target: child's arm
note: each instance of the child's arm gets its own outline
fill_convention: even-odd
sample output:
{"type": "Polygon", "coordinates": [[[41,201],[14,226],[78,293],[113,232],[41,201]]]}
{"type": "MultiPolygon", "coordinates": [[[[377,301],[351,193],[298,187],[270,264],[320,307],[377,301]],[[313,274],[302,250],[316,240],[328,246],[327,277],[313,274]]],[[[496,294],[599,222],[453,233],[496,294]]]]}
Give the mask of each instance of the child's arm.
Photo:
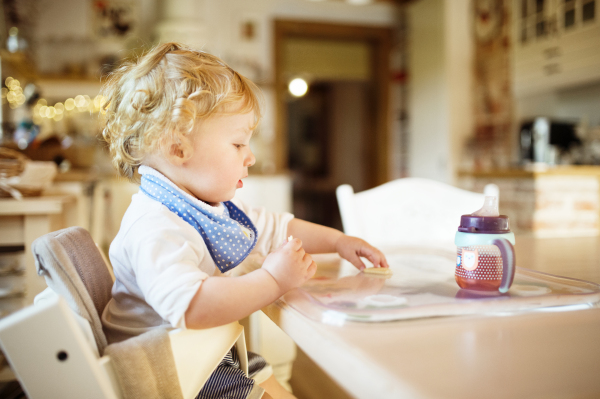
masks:
{"type": "Polygon", "coordinates": [[[359,257],[365,257],[376,267],[389,267],[386,259],[383,253],[379,250],[360,238],[348,236],[335,229],[312,223],[298,219],[292,219],[288,225],[288,235],[292,235],[301,239],[305,250],[310,253],[325,253],[338,252],[341,257],[349,261],[360,270],[366,267],[359,257]]]}
{"type": "Polygon", "coordinates": [[[191,301],[185,315],[186,327],[191,328],[208,328],[226,324],[243,318],[269,304],[291,289],[300,285],[314,275],[316,269],[316,265],[309,254],[305,252],[299,239],[293,239],[282,246],[267,257],[264,262],[262,268],[240,277],[210,277],[203,282],[191,301]]]}

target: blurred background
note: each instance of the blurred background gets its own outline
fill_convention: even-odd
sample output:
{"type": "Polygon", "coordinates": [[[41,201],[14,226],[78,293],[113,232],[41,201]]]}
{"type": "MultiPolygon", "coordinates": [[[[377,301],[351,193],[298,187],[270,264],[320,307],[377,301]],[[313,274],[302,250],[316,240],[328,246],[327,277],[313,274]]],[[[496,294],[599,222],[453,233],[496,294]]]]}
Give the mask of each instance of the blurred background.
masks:
{"type": "MultiPolygon", "coordinates": [[[[291,205],[298,217],[341,228],[333,189],[347,182],[358,192],[396,178],[411,176],[424,177],[474,189],[478,187],[477,172],[528,170],[556,165],[595,165],[600,163],[600,31],[595,0],[395,0],[255,0],[106,0],[90,1],[3,0],[1,34],[2,102],[1,145],[21,152],[32,160],[53,161],[59,166],[58,180],[89,179],[114,175],[99,137],[102,126],[100,87],[103,79],[124,59],[133,58],[160,41],[177,40],[218,55],[236,69],[260,85],[266,97],[266,115],[252,146],[258,159],[253,175],[287,176],[293,189],[291,205]]],[[[521,224],[532,229],[530,220],[521,224]]]]}
{"type": "Polygon", "coordinates": [[[62,172],[91,172],[104,176],[114,175],[99,138],[102,125],[100,87],[103,79],[124,59],[135,57],[159,41],[176,40],[218,55],[236,69],[260,85],[267,99],[266,116],[253,145],[258,160],[251,173],[258,175],[286,175],[292,178],[294,212],[300,217],[341,228],[333,189],[347,182],[358,192],[399,177],[425,177],[453,184],[473,185],[461,178],[472,172],[524,169],[531,165],[594,165],[600,163],[600,33],[595,0],[436,0],[398,1],[352,0],[344,1],[274,0],[240,1],[182,0],[106,0],[90,1],[3,0],[2,5],[2,89],[1,146],[15,149],[34,160],[54,161],[62,172]]]}
{"type": "MultiPolygon", "coordinates": [[[[107,75],[125,59],[134,58],[160,41],[179,41],[214,54],[259,85],[266,98],[265,117],[251,145],[258,160],[240,197],[275,210],[292,211],[297,217],[342,229],[334,189],[347,182],[358,192],[401,177],[424,177],[480,192],[487,183],[499,184],[501,212],[509,215],[515,231],[542,237],[597,236],[599,228],[600,128],[600,29],[598,0],[94,0],[2,0],[0,20],[0,52],[2,93],[0,145],[9,151],[6,159],[23,155],[31,160],[55,163],[57,172],[45,193],[68,193],[74,196],[75,223],[87,228],[102,248],[108,248],[136,186],[116,177],[101,139],[102,123],[100,87],[107,75]]],[[[1,238],[3,246],[12,244],[10,238],[1,238]]],[[[3,197],[10,197],[10,190],[0,189],[3,197]]]]}

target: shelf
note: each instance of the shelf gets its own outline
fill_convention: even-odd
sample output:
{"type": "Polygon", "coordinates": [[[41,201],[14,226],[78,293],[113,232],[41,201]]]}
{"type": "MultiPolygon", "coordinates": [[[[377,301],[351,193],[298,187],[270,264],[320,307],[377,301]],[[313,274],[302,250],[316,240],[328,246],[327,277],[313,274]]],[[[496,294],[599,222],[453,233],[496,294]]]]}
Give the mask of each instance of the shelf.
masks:
{"type": "Polygon", "coordinates": [[[40,89],[43,98],[59,101],[63,101],[69,98],[73,98],[78,95],[87,95],[92,99],[99,94],[102,84],[100,80],[94,79],[72,78],[58,76],[60,77],[43,77],[37,80],[36,83],[40,89]]]}
{"type": "Polygon", "coordinates": [[[549,165],[542,168],[532,169],[503,169],[484,171],[458,171],[458,177],[474,177],[479,178],[483,177],[488,178],[533,178],[541,176],[557,175],[572,176],[596,176],[600,177],[600,166],[594,165],[563,165],[551,166],[549,165]]]}

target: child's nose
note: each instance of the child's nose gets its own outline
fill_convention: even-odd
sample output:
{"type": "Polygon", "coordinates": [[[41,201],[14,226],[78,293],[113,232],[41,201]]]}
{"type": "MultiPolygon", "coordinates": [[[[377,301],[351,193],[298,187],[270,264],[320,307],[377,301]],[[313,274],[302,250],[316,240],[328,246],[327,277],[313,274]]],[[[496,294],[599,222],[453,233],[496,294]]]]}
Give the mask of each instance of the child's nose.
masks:
{"type": "Polygon", "coordinates": [[[250,167],[254,165],[256,161],[256,159],[252,151],[250,151],[248,156],[246,159],[245,166],[250,167]]]}

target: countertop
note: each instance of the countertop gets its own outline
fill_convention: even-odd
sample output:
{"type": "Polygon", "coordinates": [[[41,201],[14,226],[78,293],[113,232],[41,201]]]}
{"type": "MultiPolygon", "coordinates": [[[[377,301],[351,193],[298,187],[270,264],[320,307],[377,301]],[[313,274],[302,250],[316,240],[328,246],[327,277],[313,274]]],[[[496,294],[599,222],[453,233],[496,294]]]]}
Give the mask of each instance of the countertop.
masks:
{"type": "Polygon", "coordinates": [[[595,176],[600,177],[600,165],[535,165],[528,168],[516,168],[502,169],[483,171],[469,171],[463,170],[458,172],[458,177],[493,178],[534,178],[544,176],[595,176]]]}

